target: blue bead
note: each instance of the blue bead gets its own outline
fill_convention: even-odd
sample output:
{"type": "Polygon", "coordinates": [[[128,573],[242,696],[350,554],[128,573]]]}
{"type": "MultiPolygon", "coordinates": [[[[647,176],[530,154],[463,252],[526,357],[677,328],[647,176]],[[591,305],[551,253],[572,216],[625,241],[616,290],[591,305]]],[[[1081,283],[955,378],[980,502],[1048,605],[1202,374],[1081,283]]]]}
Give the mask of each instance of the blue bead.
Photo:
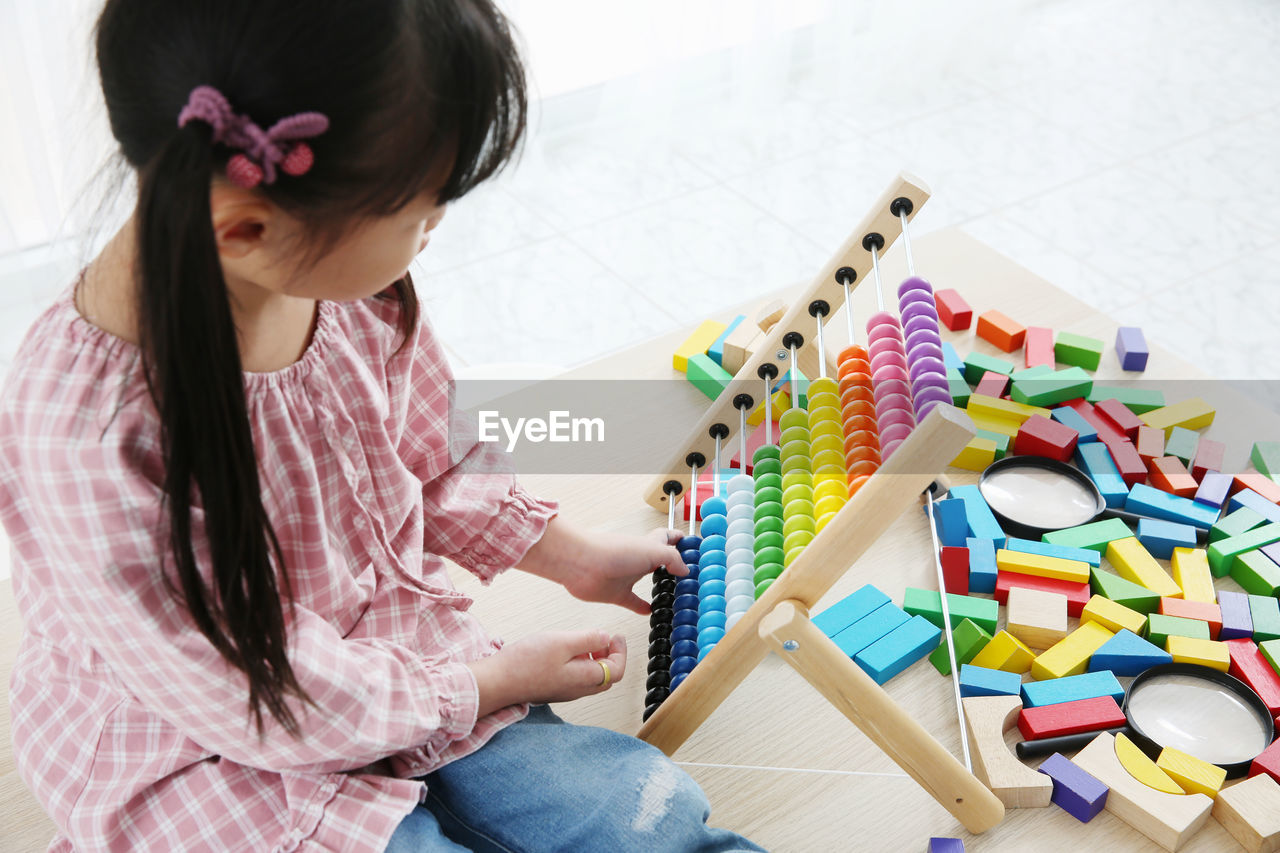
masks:
{"type": "Polygon", "coordinates": [[[695,550],[700,546],[701,540],[700,536],[683,536],[676,545],[679,551],[695,550]]]}
{"type": "Polygon", "coordinates": [[[711,496],[702,502],[701,507],[701,514],[704,519],[711,515],[721,515],[725,514],[727,510],[724,498],[717,496],[711,496]]]}
{"type": "Polygon", "coordinates": [[[710,551],[724,550],[727,541],[722,532],[714,535],[708,535],[704,537],[699,549],[701,553],[705,554],[710,551]]]}
{"type": "Polygon", "coordinates": [[[716,595],[701,599],[698,611],[700,615],[709,611],[721,611],[725,610],[726,604],[725,598],[720,595],[716,595]]]}
{"type": "Polygon", "coordinates": [[[700,569],[698,580],[701,589],[701,585],[710,581],[724,581],[726,577],[727,567],[723,565],[710,565],[704,569],[700,569]]]}
{"type": "Polygon", "coordinates": [[[698,629],[695,624],[684,624],[673,627],[670,638],[672,643],[678,642],[684,640],[696,640],[698,633],[698,629]]]}
{"type": "Polygon", "coordinates": [[[686,565],[692,564],[696,565],[700,555],[699,549],[687,549],[681,550],[681,558],[686,565]]]}
{"type": "Polygon", "coordinates": [[[726,585],[724,580],[708,580],[704,578],[700,580],[699,599],[711,596],[724,596],[726,585]]]}
{"type": "Polygon", "coordinates": [[[684,681],[687,676],[687,672],[682,672],[677,674],[672,675],[669,686],[669,690],[673,691],[678,685],[684,681]]]}
{"type": "Polygon", "coordinates": [[[697,626],[700,634],[708,628],[718,628],[723,629],[726,623],[727,617],[725,611],[710,611],[700,614],[697,626]]]}
{"type": "Polygon", "coordinates": [[[671,656],[674,662],[677,659],[684,657],[692,657],[696,656],[698,647],[696,641],[688,640],[683,640],[673,644],[671,656]]]}
{"type": "Polygon", "coordinates": [[[696,625],[699,614],[696,610],[691,609],[689,610],[679,610],[674,613],[672,626],[689,625],[696,625]]]}
{"type": "Polygon", "coordinates": [[[700,631],[698,636],[699,658],[707,651],[724,637],[726,631],[721,627],[708,627],[700,631]]]}
{"type": "Polygon", "coordinates": [[[691,594],[696,596],[699,590],[699,581],[696,577],[692,578],[687,577],[682,579],[676,584],[675,591],[675,596],[679,596],[691,594]]]}
{"type": "Polygon", "coordinates": [[[692,655],[673,659],[670,670],[673,682],[678,676],[687,675],[695,667],[696,663],[696,652],[692,655]]]}
{"type": "Polygon", "coordinates": [[[704,536],[721,535],[726,532],[728,525],[727,515],[718,514],[709,517],[705,516],[701,524],[701,530],[704,536]]]}
{"type": "Polygon", "coordinates": [[[695,609],[698,607],[700,600],[700,594],[684,594],[677,597],[673,605],[674,610],[678,612],[682,610],[695,609]]]}
{"type": "Polygon", "coordinates": [[[725,565],[727,560],[727,554],[722,550],[702,551],[699,562],[699,568],[715,565],[725,565]]]}

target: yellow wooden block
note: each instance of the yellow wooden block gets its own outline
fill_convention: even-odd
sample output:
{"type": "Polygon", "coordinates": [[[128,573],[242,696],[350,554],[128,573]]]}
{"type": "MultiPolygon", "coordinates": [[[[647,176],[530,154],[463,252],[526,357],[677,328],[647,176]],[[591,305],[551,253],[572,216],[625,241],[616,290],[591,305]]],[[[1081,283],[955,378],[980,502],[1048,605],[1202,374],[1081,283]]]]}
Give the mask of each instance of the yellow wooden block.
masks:
{"type": "Polygon", "coordinates": [[[1115,634],[1097,622],[1084,622],[1066,637],[1035,658],[1031,665],[1032,676],[1037,680],[1043,680],[1084,673],[1091,655],[1115,634]]]}
{"type": "Polygon", "coordinates": [[[972,665],[1020,674],[1026,672],[1031,666],[1035,655],[1029,647],[1007,631],[1003,630],[996,633],[990,642],[970,661],[972,665]]]}
{"type": "Polygon", "coordinates": [[[1118,732],[1115,736],[1115,749],[1118,760],[1135,779],[1156,790],[1171,794],[1183,794],[1188,793],[1126,736],[1118,732]]]}
{"type": "Polygon", "coordinates": [[[1020,425],[1034,415],[1041,415],[1047,418],[1051,416],[1050,410],[1040,407],[1032,406],[981,394],[972,394],[966,407],[971,416],[976,412],[990,417],[1014,421],[1020,425]]]}
{"type": "Polygon", "coordinates": [[[1172,553],[1171,566],[1173,580],[1182,588],[1184,600],[1217,603],[1216,593],[1207,557],[1207,553],[1204,549],[1174,548],[1172,553]]]}
{"type": "Polygon", "coordinates": [[[1171,635],[1166,640],[1166,649],[1172,656],[1173,663],[1183,663],[1203,665],[1226,673],[1230,667],[1230,659],[1228,647],[1225,642],[1171,635]]]}
{"type": "Polygon", "coordinates": [[[1163,597],[1182,597],[1182,589],[1169,575],[1135,536],[1109,542],[1105,557],[1114,566],[1121,577],[1145,587],[1163,597]]]}
{"type": "Polygon", "coordinates": [[[995,460],[996,445],[994,440],[982,437],[975,436],[963,450],[951,462],[952,466],[974,471],[982,471],[995,460]]]}
{"type": "Polygon", "coordinates": [[[1050,556],[999,549],[996,555],[997,569],[1024,575],[1030,575],[1079,583],[1087,583],[1090,579],[1090,565],[1085,562],[1050,556]]]}
{"type": "Polygon", "coordinates": [[[985,412],[967,410],[976,428],[1015,438],[1022,422],[1007,418],[994,416],[985,412]]]}
{"type": "Polygon", "coordinates": [[[1164,430],[1167,438],[1176,425],[1187,429],[1196,430],[1209,426],[1214,420],[1215,410],[1202,399],[1197,397],[1171,405],[1151,410],[1139,416],[1141,420],[1149,426],[1164,430]]]}
{"type": "Polygon", "coordinates": [[[1111,631],[1117,633],[1122,629],[1126,629],[1140,636],[1147,620],[1146,615],[1099,595],[1093,595],[1083,609],[1080,618],[1082,622],[1096,622],[1111,631]]]}
{"type": "MultiPolygon", "coordinates": [[[[776,422],[785,411],[789,409],[791,405],[789,394],[786,390],[779,390],[774,392],[771,399],[771,413],[776,422]]],[[[748,425],[757,426],[763,422],[765,406],[761,402],[748,417],[748,425]]],[[[773,437],[776,443],[778,437],[776,431],[773,437]]]]}
{"type": "Polygon", "coordinates": [[[1156,762],[1157,767],[1161,769],[1178,785],[1189,793],[1201,793],[1212,798],[1217,796],[1226,778],[1226,770],[1196,757],[1176,749],[1164,747],[1156,762]]]}
{"type": "Polygon", "coordinates": [[[706,352],[710,347],[727,328],[727,324],[711,320],[707,320],[702,323],[676,350],[673,356],[673,367],[682,372],[687,372],[687,364],[690,357],[706,352]]]}

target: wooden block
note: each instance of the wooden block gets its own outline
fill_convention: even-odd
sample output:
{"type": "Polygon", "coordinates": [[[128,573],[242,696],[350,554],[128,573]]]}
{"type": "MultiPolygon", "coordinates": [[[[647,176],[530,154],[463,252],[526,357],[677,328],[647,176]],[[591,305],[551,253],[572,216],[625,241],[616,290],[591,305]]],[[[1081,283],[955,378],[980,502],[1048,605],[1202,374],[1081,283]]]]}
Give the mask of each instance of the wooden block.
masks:
{"type": "MultiPolygon", "coordinates": [[[[961,621],[952,634],[952,641],[958,665],[968,664],[992,639],[991,634],[968,619],[961,621]]],[[[950,675],[951,671],[950,658],[946,642],[942,641],[929,656],[930,663],[943,675],[950,675]]]]}
{"type": "Polygon", "coordinates": [[[1275,597],[1280,590],[1280,567],[1259,550],[1242,553],[1234,562],[1230,575],[1248,594],[1275,597]]]}
{"type": "Polygon", "coordinates": [[[993,418],[1012,421],[1020,425],[1033,416],[1039,415],[1047,418],[1052,412],[1046,408],[1028,405],[985,395],[975,393],[971,396],[967,410],[971,417],[975,414],[984,415],[993,418]]]}
{"type": "Polygon", "coordinates": [[[1225,453],[1225,446],[1222,442],[1200,437],[1191,467],[1191,473],[1198,482],[1202,482],[1206,473],[1210,471],[1221,472],[1225,453]]]}
{"type": "Polygon", "coordinates": [[[1148,465],[1148,481],[1151,486],[1162,491],[1187,498],[1194,498],[1200,486],[1187,470],[1183,462],[1175,456],[1167,456],[1153,460],[1148,465]]]}
{"type": "Polygon", "coordinates": [[[1011,753],[1004,739],[1004,734],[1020,717],[1022,702],[1017,696],[979,696],[962,699],[973,762],[973,772],[999,798],[1006,808],[1023,808],[1044,807],[1049,804],[1053,789],[1052,781],[1046,776],[1028,768],[1011,753]]]}
{"type": "Polygon", "coordinates": [[[1157,408],[1165,407],[1165,398],[1162,390],[1149,388],[1139,388],[1132,385],[1120,386],[1109,386],[1096,384],[1086,399],[1091,404],[1107,399],[1114,398],[1125,404],[1130,410],[1139,415],[1157,408]]]}
{"type": "Polygon", "coordinates": [[[722,366],[732,374],[736,374],[751,357],[757,348],[763,343],[765,336],[754,324],[742,323],[725,338],[722,348],[722,366]]]}
{"type": "Polygon", "coordinates": [[[1269,640],[1280,639],[1280,608],[1276,599],[1269,596],[1248,595],[1250,614],[1253,625],[1253,631],[1252,638],[1259,643],[1269,640]]]}
{"type": "Polygon", "coordinates": [[[1167,437],[1165,455],[1175,457],[1187,466],[1191,465],[1191,460],[1195,457],[1200,439],[1199,433],[1176,425],[1170,431],[1167,437]]]}
{"type": "Polygon", "coordinates": [[[949,392],[953,400],[954,405],[959,408],[966,408],[972,391],[960,369],[949,367],[946,372],[949,392]]]}
{"type": "Polygon", "coordinates": [[[967,664],[961,664],[959,683],[961,697],[978,696],[1019,696],[1022,684],[1020,674],[967,664]]]}
{"type": "Polygon", "coordinates": [[[1223,590],[1218,593],[1218,601],[1222,615],[1223,623],[1219,636],[1223,640],[1228,640],[1242,638],[1251,638],[1253,633],[1252,617],[1248,595],[1228,590],[1223,590]]]}
{"type": "Polygon", "coordinates": [[[1166,646],[1172,657],[1174,663],[1185,663],[1209,667],[1226,673],[1230,666],[1229,652],[1224,642],[1178,636],[1169,636],[1166,646]]]}
{"type": "Polygon", "coordinates": [[[1042,365],[1051,368],[1055,367],[1055,361],[1053,343],[1053,330],[1046,327],[1033,327],[1026,327],[1024,340],[1025,348],[1025,366],[1029,368],[1042,365]]]}
{"type": "Polygon", "coordinates": [[[1241,535],[1266,523],[1266,519],[1250,507],[1242,506],[1221,517],[1210,529],[1209,534],[1210,543],[1241,535]]]}
{"type": "Polygon", "coordinates": [[[927,853],[965,853],[965,849],[963,840],[957,838],[941,837],[930,837],[927,853]]]}
{"type": "Polygon", "coordinates": [[[682,372],[686,371],[689,357],[699,354],[705,354],[708,349],[726,329],[726,324],[712,320],[706,320],[679,346],[673,355],[673,367],[682,372]]]}
{"type": "Polygon", "coordinates": [[[1158,609],[1160,595],[1144,587],[1101,569],[1094,569],[1091,573],[1091,587],[1092,591],[1118,603],[1144,614],[1150,614],[1158,609]]]}
{"type": "Polygon", "coordinates": [[[969,560],[967,547],[960,547],[943,545],[941,549],[940,558],[945,587],[948,592],[963,595],[969,593],[969,560]]]}
{"type": "Polygon", "coordinates": [[[1125,691],[1111,671],[1101,670],[1045,681],[1031,681],[1022,685],[1022,696],[1025,707],[1036,707],[1104,696],[1111,696],[1119,705],[1124,699],[1125,691]]]}
{"type": "Polygon", "coordinates": [[[1233,490],[1243,489],[1251,489],[1273,504],[1280,504],[1280,485],[1266,476],[1258,472],[1245,472],[1234,476],[1233,490]]]}
{"type": "Polygon", "coordinates": [[[1280,640],[1267,640],[1258,645],[1258,649],[1273,671],[1280,674],[1280,640]]]}
{"type": "Polygon", "coordinates": [[[992,639],[971,661],[974,666],[1017,674],[1023,673],[1029,670],[1035,657],[1034,653],[1022,642],[1006,631],[998,631],[992,639]]]}
{"type": "Polygon", "coordinates": [[[1278,641],[1265,641],[1261,647],[1248,638],[1241,638],[1226,641],[1230,663],[1228,673],[1243,682],[1257,693],[1272,715],[1280,714],[1280,678],[1274,665],[1264,652],[1262,648],[1278,641]]]}
{"type": "Polygon", "coordinates": [[[1191,499],[1167,493],[1142,483],[1131,485],[1130,493],[1125,503],[1125,509],[1138,515],[1184,523],[1206,530],[1217,520],[1218,511],[1191,499]]]}
{"type": "Polygon", "coordinates": [[[1165,650],[1156,646],[1126,629],[1122,629],[1096,651],[1090,659],[1089,672],[1110,671],[1117,677],[1130,677],[1135,676],[1153,666],[1172,662],[1172,656],[1165,650]]]}
{"type": "Polygon", "coordinates": [[[1085,671],[1092,654],[1115,634],[1095,622],[1085,622],[1052,647],[1035,658],[1031,665],[1032,676],[1038,680],[1062,677],[1081,673],[1085,671]]]}
{"type": "Polygon", "coordinates": [[[772,328],[785,314],[788,308],[787,304],[780,299],[775,298],[764,302],[756,308],[755,317],[756,324],[762,332],[768,333],[772,328]]]}
{"type": "Polygon", "coordinates": [[[1015,439],[1014,450],[1018,455],[1032,455],[1055,459],[1062,462],[1069,460],[1076,447],[1078,436],[1075,430],[1045,416],[1035,415],[1023,422],[1015,439]]]}
{"type": "Polygon", "coordinates": [[[1093,379],[1088,373],[1076,366],[1067,369],[1034,374],[1030,376],[1014,374],[1011,397],[1014,401],[1026,404],[1040,406],[1049,406],[1084,397],[1092,387],[1093,379]]]}
{"type": "Polygon", "coordinates": [[[1145,371],[1149,355],[1149,349],[1140,327],[1119,327],[1115,341],[1115,347],[1122,369],[1126,371],[1145,371]]]}
{"type": "Polygon", "coordinates": [[[949,370],[954,369],[964,372],[964,361],[959,355],[952,343],[948,341],[944,341],[942,345],[944,366],[949,370]]]}
{"type": "Polygon", "coordinates": [[[1226,787],[1217,795],[1211,814],[1248,853],[1277,853],[1280,849],[1280,785],[1269,776],[1263,774],[1226,787]]]}
{"type": "Polygon", "coordinates": [[[1153,460],[1164,457],[1165,436],[1163,431],[1143,424],[1138,430],[1134,441],[1138,454],[1149,468],[1153,460]]]}
{"type": "Polygon", "coordinates": [[[1054,753],[1039,766],[1038,771],[1049,776],[1053,782],[1053,792],[1051,800],[1081,822],[1087,823],[1104,808],[1109,788],[1060,753],[1054,753]]]}
{"type": "Polygon", "coordinates": [[[707,355],[718,365],[724,367],[723,350],[724,344],[728,337],[738,328],[742,325],[745,320],[745,315],[738,315],[735,319],[730,322],[725,330],[711,345],[707,351],[707,355]]]}
{"type": "Polygon", "coordinates": [[[1067,601],[1064,595],[1015,587],[1009,593],[1006,614],[1006,630],[1032,649],[1047,649],[1065,637],[1067,633],[1067,601]]]}
{"type": "Polygon", "coordinates": [[[1106,557],[1121,577],[1147,588],[1160,595],[1174,597],[1181,595],[1181,589],[1148,551],[1142,545],[1136,537],[1131,536],[1126,538],[1112,541],[1107,546],[1106,557]]]}
{"type": "Polygon", "coordinates": [[[1249,778],[1265,774],[1274,780],[1280,782],[1280,740],[1276,740],[1252,762],[1248,774],[1249,778]]]}
{"type": "MultiPolygon", "coordinates": [[[[783,413],[791,407],[791,398],[786,390],[777,390],[771,395],[769,411],[774,422],[778,421],[783,413]]],[[[763,402],[757,404],[755,409],[748,415],[748,424],[752,426],[763,424],[766,408],[763,402]]],[[[778,431],[774,431],[772,438],[776,441],[779,435],[778,431]]]]}
{"type": "Polygon", "coordinates": [[[1146,634],[1147,639],[1155,645],[1167,648],[1167,639],[1172,636],[1209,640],[1209,628],[1206,622],[1199,620],[1153,613],[1148,616],[1148,622],[1146,634]]]}
{"type": "MultiPolygon", "coordinates": [[[[995,459],[1002,459],[1008,454],[1013,436],[994,432],[977,427],[977,423],[975,421],[975,437],[989,439],[995,444],[995,459]]],[[[1012,424],[1012,432],[1016,437],[1017,424],[1012,424]]]]}
{"type": "Polygon", "coordinates": [[[933,518],[939,541],[944,546],[962,547],[968,535],[967,508],[965,502],[957,497],[933,501],[933,518]]]}
{"type": "Polygon", "coordinates": [[[1000,571],[997,575],[997,579],[994,593],[997,603],[1006,604],[1011,589],[1017,587],[1044,592],[1061,594],[1066,597],[1068,616],[1079,617],[1091,594],[1089,584],[1010,572],[1000,571]]]}
{"type": "Polygon", "coordinates": [[[1076,410],[1067,406],[1060,406],[1053,409],[1051,415],[1054,419],[1077,431],[1079,444],[1098,442],[1098,431],[1076,410]]]}
{"type": "Polygon", "coordinates": [[[1019,715],[1018,727],[1025,740],[1035,740],[1063,735],[1099,730],[1125,725],[1126,719],[1115,699],[1109,695],[1031,708],[1023,708],[1019,715]]]}
{"type": "Polygon", "coordinates": [[[890,602],[879,607],[831,637],[832,641],[851,659],[858,653],[906,622],[910,621],[910,616],[890,602]]]}
{"type": "Polygon", "coordinates": [[[976,435],[966,446],[951,462],[951,466],[968,470],[981,472],[994,462],[997,456],[997,446],[994,440],[976,435]]]}
{"type": "Polygon", "coordinates": [[[1014,369],[1014,365],[1008,361],[992,356],[977,352],[972,352],[964,358],[964,379],[970,384],[977,384],[985,373],[989,371],[1007,375],[1011,375],[1014,369]]]}
{"type": "Polygon", "coordinates": [[[1113,398],[1096,403],[1094,407],[1099,416],[1105,419],[1118,431],[1131,441],[1136,438],[1138,429],[1144,425],[1142,420],[1123,404],[1113,398]]]}
{"type": "Polygon", "coordinates": [[[994,397],[1002,397],[1006,392],[1010,383],[1010,376],[987,370],[979,381],[973,393],[981,394],[994,397]]]}
{"type": "Polygon", "coordinates": [[[1108,440],[1104,442],[1124,482],[1129,486],[1142,485],[1148,476],[1148,471],[1132,442],[1125,440],[1108,440]]]}
{"type": "Polygon", "coordinates": [[[995,517],[983,498],[977,485],[964,485],[954,486],[948,491],[949,498],[956,498],[964,501],[969,533],[972,537],[989,539],[995,542],[997,547],[1003,547],[1006,537],[995,517]]]}
{"type": "Polygon", "coordinates": [[[1074,561],[1086,562],[1093,568],[1101,565],[1101,556],[1098,552],[1093,550],[1009,537],[1004,546],[1006,550],[1029,554],[1034,554],[1074,561]]]}
{"type": "Polygon", "coordinates": [[[941,637],[940,629],[922,617],[915,616],[869,646],[854,655],[854,660],[876,683],[881,685],[925,657],[936,648],[941,637]]]}
{"type": "Polygon", "coordinates": [[[1094,621],[1113,632],[1127,630],[1137,634],[1143,633],[1147,620],[1146,615],[1099,595],[1093,595],[1087,603],[1080,616],[1081,622],[1094,621]]]}
{"type": "Polygon", "coordinates": [[[1171,575],[1182,590],[1182,598],[1187,601],[1216,602],[1216,593],[1208,564],[1207,553],[1204,549],[1194,548],[1174,547],[1171,557],[1171,575]]]}
{"type": "Polygon", "coordinates": [[[1088,562],[1040,554],[1001,549],[995,554],[998,570],[1068,581],[1076,584],[1088,583],[1091,566],[1088,562]]]}
{"type": "Polygon", "coordinates": [[[1141,518],[1137,528],[1137,539],[1151,554],[1159,559],[1171,559],[1174,548],[1192,549],[1197,545],[1197,529],[1189,525],[1159,519],[1141,518]]]}
{"type": "Polygon", "coordinates": [[[1054,345],[1055,360],[1059,362],[1083,368],[1090,371],[1097,370],[1104,345],[1102,341],[1094,338],[1068,332],[1059,332],[1054,345]]]}
{"type": "Polygon", "coordinates": [[[812,623],[829,637],[833,637],[862,618],[884,605],[891,603],[890,597],[873,585],[867,584],[811,618],[812,623]]]}
{"type": "MultiPolygon", "coordinates": [[[[990,633],[995,633],[998,618],[999,604],[992,600],[960,595],[948,594],[948,608],[952,628],[956,627],[963,619],[968,618],[990,633]]],[[[921,615],[940,628],[942,624],[941,599],[938,591],[908,587],[904,592],[903,609],[908,615],[921,615]]]]}
{"type": "Polygon", "coordinates": [[[1114,461],[1109,448],[1101,442],[1091,442],[1084,444],[1077,444],[1075,456],[1076,465],[1090,478],[1098,489],[1108,507],[1115,508],[1121,507],[1127,499],[1130,485],[1124,481],[1114,461]]]}
{"type": "Polygon", "coordinates": [[[1025,339],[1026,327],[1018,323],[997,310],[990,310],[979,315],[976,328],[977,336],[987,341],[1005,352],[1012,352],[1022,347],[1025,339]]]}
{"type": "Polygon", "coordinates": [[[1106,809],[1165,849],[1175,851],[1181,848],[1201,827],[1207,819],[1214,801],[1201,794],[1167,794],[1148,787],[1131,775],[1117,757],[1115,736],[1102,733],[1074,758],[1075,763],[1110,788],[1107,798],[1106,809]]]}
{"type": "Polygon", "coordinates": [[[1212,424],[1216,411],[1201,398],[1192,398],[1178,403],[1149,411],[1139,416],[1146,425],[1164,430],[1167,436],[1174,426],[1180,426],[1189,429],[1201,429],[1212,424]]]}
{"type": "Polygon", "coordinates": [[[994,594],[998,571],[995,562],[995,544],[993,540],[974,537],[967,537],[966,544],[969,554],[969,579],[970,591],[976,593],[994,594]]]}
{"type": "MultiPolygon", "coordinates": [[[[1228,510],[1233,511],[1243,506],[1252,509],[1268,521],[1280,522],[1280,507],[1260,494],[1251,489],[1246,488],[1235,491],[1230,497],[1228,504],[1228,510]]],[[[1234,488],[1234,479],[1231,487],[1234,488]]]]}
{"type": "Polygon", "coordinates": [[[1115,737],[1115,749],[1118,760],[1134,778],[1154,790],[1169,794],[1178,795],[1188,793],[1147,755],[1123,733],[1117,733],[1115,737]]]}
{"type": "Polygon", "coordinates": [[[1203,476],[1194,499],[1198,502],[1208,505],[1216,509],[1220,509],[1226,500],[1233,482],[1233,478],[1220,472],[1209,470],[1203,476]]]}
{"type": "MultiPolygon", "coordinates": [[[[983,437],[993,437],[987,434],[1001,435],[1011,441],[1016,435],[1020,425],[1019,421],[1001,417],[997,417],[982,411],[970,411],[969,413],[975,427],[983,437]]],[[[970,403],[973,399],[972,394],[969,399],[970,403]]]]}
{"type": "Polygon", "coordinates": [[[1280,442],[1272,441],[1268,442],[1256,442],[1251,451],[1250,460],[1257,471],[1276,481],[1280,481],[1280,442]]]}
{"type": "Polygon", "coordinates": [[[689,381],[710,399],[715,401],[733,379],[732,375],[706,354],[700,353],[688,357],[686,363],[686,375],[689,381]]]}
{"type": "Polygon", "coordinates": [[[935,305],[940,319],[947,328],[953,331],[958,331],[968,329],[972,321],[973,312],[970,306],[956,290],[948,288],[938,290],[934,292],[935,305]]]}
{"type": "Polygon", "coordinates": [[[1206,623],[1209,631],[1209,639],[1217,640],[1221,629],[1221,611],[1217,603],[1186,601],[1180,598],[1161,598],[1160,615],[1179,617],[1206,623]]]}
{"type": "Polygon", "coordinates": [[[1110,541],[1130,537],[1132,533],[1126,524],[1120,519],[1113,518],[1046,533],[1042,538],[1044,542],[1094,550],[1104,555],[1110,541]]]}
{"type": "Polygon", "coordinates": [[[1156,762],[1157,767],[1162,770],[1180,787],[1188,793],[1200,793],[1212,798],[1217,796],[1226,778],[1226,770],[1176,749],[1164,747],[1156,762]]]}

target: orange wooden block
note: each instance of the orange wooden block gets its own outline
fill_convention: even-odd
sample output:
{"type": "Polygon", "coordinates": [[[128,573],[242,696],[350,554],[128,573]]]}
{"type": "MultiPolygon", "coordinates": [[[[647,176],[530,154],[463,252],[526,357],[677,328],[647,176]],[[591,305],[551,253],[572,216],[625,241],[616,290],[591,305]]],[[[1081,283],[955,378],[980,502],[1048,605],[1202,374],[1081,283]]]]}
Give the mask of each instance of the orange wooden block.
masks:
{"type": "Polygon", "coordinates": [[[1271,502],[1280,504],[1280,485],[1265,475],[1255,471],[1248,471],[1234,476],[1233,493],[1247,487],[1258,493],[1271,502]]]}
{"type": "Polygon", "coordinates": [[[1165,438],[1164,431],[1157,428],[1142,426],[1138,430],[1135,444],[1138,454],[1149,469],[1153,460],[1164,456],[1164,444],[1165,438]]]}
{"type": "Polygon", "coordinates": [[[1184,497],[1193,498],[1198,490],[1198,484],[1188,471],[1182,461],[1176,457],[1168,456],[1152,460],[1148,466],[1149,484],[1156,489],[1184,497]]]}
{"type": "Polygon", "coordinates": [[[1026,328],[997,310],[991,310],[979,315],[976,330],[977,335],[1005,352],[1012,352],[1022,347],[1025,340],[1026,328]]]}
{"type": "Polygon", "coordinates": [[[1182,617],[1205,622],[1209,625],[1210,638],[1217,641],[1222,625],[1221,609],[1219,605],[1213,603],[1198,601],[1190,601],[1178,598],[1161,597],[1159,611],[1163,615],[1182,617]]]}

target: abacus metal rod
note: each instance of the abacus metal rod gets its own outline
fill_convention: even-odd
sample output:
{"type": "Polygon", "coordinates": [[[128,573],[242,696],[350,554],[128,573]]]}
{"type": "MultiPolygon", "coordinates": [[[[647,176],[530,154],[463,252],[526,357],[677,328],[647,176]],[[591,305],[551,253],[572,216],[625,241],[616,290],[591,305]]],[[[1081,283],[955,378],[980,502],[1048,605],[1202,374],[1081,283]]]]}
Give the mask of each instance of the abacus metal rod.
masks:
{"type": "Polygon", "coordinates": [[[884,312],[885,310],[881,277],[878,264],[878,251],[875,243],[872,243],[869,248],[872,259],[873,272],[878,310],[880,312],[884,312]]]}
{"type": "Polygon", "coordinates": [[[853,316],[850,289],[851,282],[846,278],[841,282],[844,291],[845,307],[849,338],[849,345],[856,345],[855,325],[853,316]]]}
{"type": "Polygon", "coordinates": [[[696,536],[696,521],[698,513],[698,504],[697,500],[698,486],[697,478],[698,470],[698,465],[691,463],[691,484],[688,501],[689,501],[689,536],[696,536]]]}
{"type": "Polygon", "coordinates": [[[764,415],[765,437],[765,445],[772,445],[771,414],[771,381],[772,377],[766,374],[762,378],[764,382],[764,415]]]}
{"type": "Polygon", "coordinates": [[[913,257],[908,229],[908,219],[906,211],[900,208],[898,214],[901,222],[903,242],[906,262],[908,272],[908,276],[915,276],[915,271],[913,257]]]}
{"type": "MultiPolygon", "coordinates": [[[[797,347],[793,344],[789,347],[791,358],[791,367],[789,371],[790,381],[790,392],[793,407],[799,407],[799,399],[798,386],[799,380],[797,366],[798,362],[797,347]]],[[[825,357],[818,360],[820,364],[825,361],[825,357]]]]}
{"type": "Polygon", "coordinates": [[[718,432],[715,437],[715,447],[713,459],[713,484],[712,497],[720,496],[720,478],[721,460],[722,438],[718,432]]]}
{"type": "Polygon", "coordinates": [[[936,529],[933,500],[934,483],[925,491],[926,503],[933,549],[935,567],[939,588],[943,627],[943,634],[948,652],[953,692],[961,738],[965,769],[972,773],[972,767],[960,691],[958,668],[955,652],[945,580],[940,560],[940,545],[936,529]]]}
{"type": "Polygon", "coordinates": [[[676,503],[674,494],[670,494],[668,498],[668,530],[675,529],[675,509],[676,503]]]}
{"type": "Polygon", "coordinates": [[[826,313],[820,313],[815,316],[816,326],[816,342],[817,350],[821,355],[818,361],[819,367],[819,378],[827,379],[826,361],[823,337],[823,319],[826,313]]]}
{"type": "Polygon", "coordinates": [[[740,471],[745,474],[748,460],[747,412],[747,405],[739,406],[739,414],[740,460],[740,471]]]}

